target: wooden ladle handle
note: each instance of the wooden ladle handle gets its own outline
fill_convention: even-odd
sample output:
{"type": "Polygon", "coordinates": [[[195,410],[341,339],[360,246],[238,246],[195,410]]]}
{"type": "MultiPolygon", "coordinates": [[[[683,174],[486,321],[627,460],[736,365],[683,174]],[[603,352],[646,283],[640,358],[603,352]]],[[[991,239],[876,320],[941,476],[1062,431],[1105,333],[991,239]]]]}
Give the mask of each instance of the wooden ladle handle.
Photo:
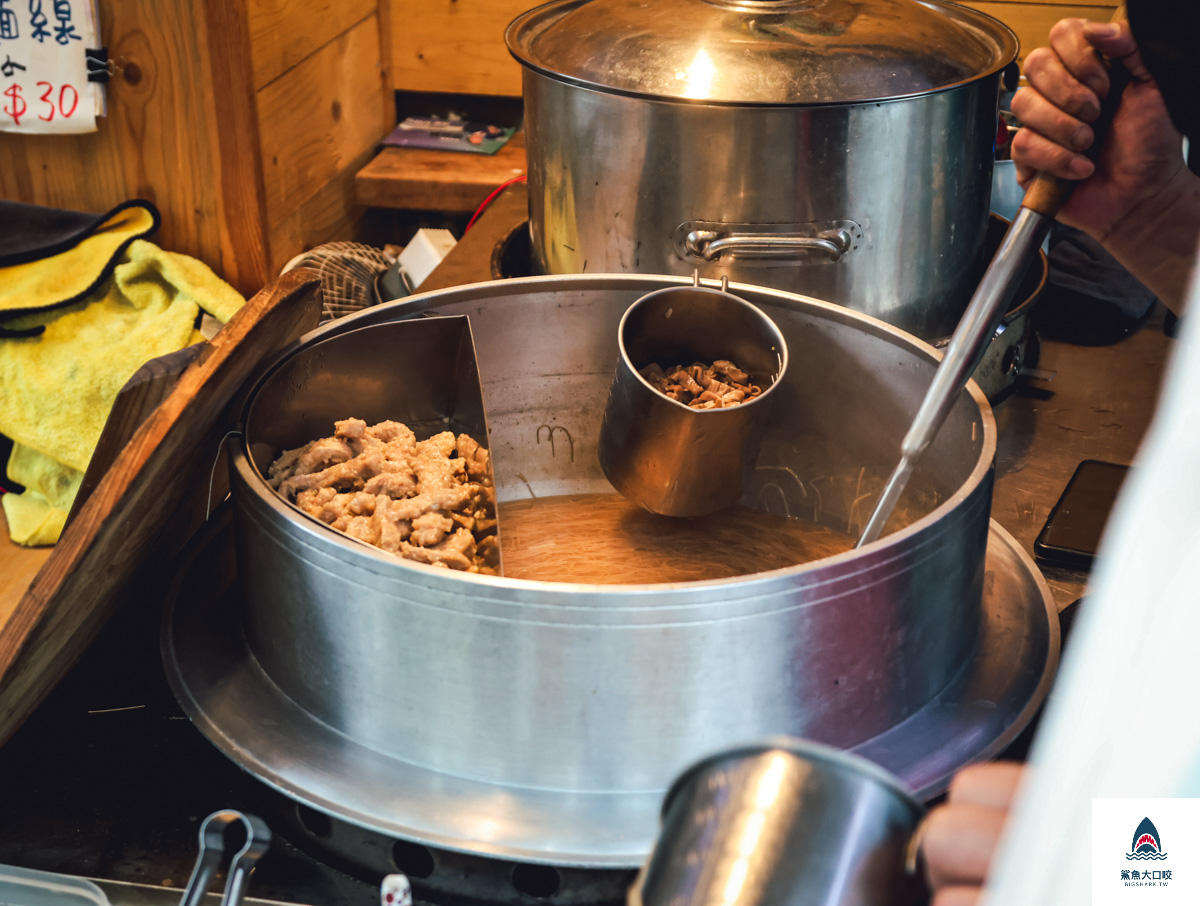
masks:
{"type": "MultiPolygon", "coordinates": [[[[1094,164],[1098,158],[1112,124],[1113,118],[1126,88],[1132,80],[1129,70],[1119,62],[1104,60],[1109,71],[1110,85],[1108,93],[1101,101],[1100,114],[1092,124],[1095,139],[1085,154],[1094,164]]],[[[1059,178],[1044,171],[1039,171],[1030,184],[1021,205],[1049,218],[1054,218],[1070,196],[1072,192],[1081,180],[1059,178]]]]}

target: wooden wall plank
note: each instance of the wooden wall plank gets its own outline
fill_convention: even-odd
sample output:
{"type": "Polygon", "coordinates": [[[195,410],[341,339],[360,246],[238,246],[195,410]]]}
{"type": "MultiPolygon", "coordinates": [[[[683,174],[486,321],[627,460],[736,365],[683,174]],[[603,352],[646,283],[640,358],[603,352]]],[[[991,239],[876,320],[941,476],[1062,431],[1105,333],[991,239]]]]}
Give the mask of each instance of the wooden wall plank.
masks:
{"type": "MultiPolygon", "coordinates": [[[[1097,5],[1096,0],[1058,0],[1052,5],[1067,6],[1072,6],[1093,7],[1097,5]]],[[[992,0],[993,3],[1017,6],[1028,6],[1047,5],[1040,3],[1035,3],[1030,0],[992,0]]],[[[1103,3],[1099,5],[1109,6],[1114,9],[1118,5],[1115,3],[1103,3]]],[[[967,1],[964,5],[974,6],[975,4],[967,1]]]]}
{"type": "MultiPolygon", "coordinates": [[[[221,172],[222,130],[247,128],[247,94],[227,91],[230,85],[250,78],[249,63],[234,51],[224,56],[224,72],[214,74],[209,46],[228,46],[223,35],[210,42],[209,25],[237,19],[241,0],[100,0],[100,23],[111,57],[123,68],[108,86],[109,116],[100,120],[98,133],[69,136],[26,136],[0,132],[0,198],[97,213],[135,196],[152,200],[163,213],[163,226],[154,239],[160,246],[202,259],[243,293],[251,293],[265,282],[265,227],[260,218],[239,219],[227,230],[226,200],[219,189],[230,187],[230,171],[221,172]]],[[[257,156],[237,162],[241,172],[232,183],[243,186],[253,182],[257,156]]]]}
{"type": "Polygon", "coordinates": [[[504,31],[515,16],[539,4],[534,0],[380,0],[390,6],[389,15],[394,24],[390,32],[391,86],[398,90],[432,91],[509,96],[521,96],[521,68],[509,54],[504,42],[504,31]]]}
{"type": "Polygon", "coordinates": [[[1020,42],[1019,62],[1023,68],[1025,57],[1032,49],[1049,44],[1049,29],[1060,19],[1077,17],[1109,22],[1118,4],[1102,5],[1060,2],[1052,4],[1012,2],[1005,0],[961,0],[962,4],[988,14],[1004,22],[1016,33],[1020,42]]]}
{"type": "Polygon", "coordinates": [[[219,195],[220,216],[216,224],[219,238],[220,256],[212,265],[221,273],[239,274],[238,287],[249,298],[274,276],[267,265],[271,258],[264,214],[265,194],[257,100],[251,80],[251,48],[246,0],[201,0],[206,16],[208,42],[203,57],[209,62],[211,114],[217,126],[211,150],[219,195]]]}
{"type": "Polygon", "coordinates": [[[367,208],[357,200],[356,173],[370,161],[375,152],[373,148],[368,148],[296,210],[271,225],[272,266],[277,273],[293,256],[328,241],[363,241],[362,222],[367,208]]]}
{"type": "Polygon", "coordinates": [[[378,0],[248,0],[248,18],[253,60],[254,88],[258,90],[327,44],[333,38],[347,31],[375,11],[378,0]]]}
{"type": "MultiPolygon", "coordinates": [[[[504,33],[511,20],[536,4],[528,0],[381,0],[392,22],[384,37],[390,51],[390,85],[397,90],[455,92],[516,97],[521,95],[521,70],[504,45],[504,33]]],[[[1058,0],[1052,3],[1033,3],[1026,0],[964,0],[964,4],[991,14],[1010,25],[1022,40],[1022,52],[1045,43],[1050,25],[1062,18],[1080,16],[1108,21],[1117,5],[1099,0],[1058,0]]]]}
{"type": "MultiPolygon", "coordinates": [[[[265,178],[267,221],[273,227],[282,223],[347,169],[361,164],[365,152],[372,149],[394,123],[394,108],[382,81],[378,19],[374,13],[258,92],[265,178]]],[[[273,252],[272,258],[278,259],[283,252],[273,252]]]]}
{"type": "Polygon", "coordinates": [[[393,54],[394,50],[392,38],[393,30],[399,26],[393,16],[393,5],[391,0],[373,0],[376,6],[380,32],[381,75],[387,94],[394,97],[392,90],[393,54]]]}

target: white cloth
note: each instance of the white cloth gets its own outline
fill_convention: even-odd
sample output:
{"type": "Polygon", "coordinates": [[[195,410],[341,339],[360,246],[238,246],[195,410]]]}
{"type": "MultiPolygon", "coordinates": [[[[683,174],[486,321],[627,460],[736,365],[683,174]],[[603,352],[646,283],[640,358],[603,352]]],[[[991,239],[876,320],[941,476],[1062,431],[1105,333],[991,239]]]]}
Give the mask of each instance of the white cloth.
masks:
{"type": "Polygon", "coordinates": [[[989,880],[985,906],[1068,906],[1091,903],[1092,800],[1096,798],[1200,797],[1200,281],[1193,281],[1181,334],[1169,366],[1157,413],[1109,521],[1091,584],[1030,758],[1031,769],[1008,826],[989,880]]]}

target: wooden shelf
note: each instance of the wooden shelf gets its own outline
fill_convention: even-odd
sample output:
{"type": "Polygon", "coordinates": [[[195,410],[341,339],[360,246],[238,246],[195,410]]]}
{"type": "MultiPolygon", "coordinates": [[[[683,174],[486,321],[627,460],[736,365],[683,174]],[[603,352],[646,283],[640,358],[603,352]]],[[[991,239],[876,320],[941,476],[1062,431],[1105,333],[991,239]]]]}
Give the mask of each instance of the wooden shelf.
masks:
{"type": "Polygon", "coordinates": [[[364,206],[411,210],[425,210],[472,214],[497,186],[527,172],[524,133],[519,131],[493,155],[475,154],[427,149],[386,147],[355,176],[356,200],[364,206]]]}

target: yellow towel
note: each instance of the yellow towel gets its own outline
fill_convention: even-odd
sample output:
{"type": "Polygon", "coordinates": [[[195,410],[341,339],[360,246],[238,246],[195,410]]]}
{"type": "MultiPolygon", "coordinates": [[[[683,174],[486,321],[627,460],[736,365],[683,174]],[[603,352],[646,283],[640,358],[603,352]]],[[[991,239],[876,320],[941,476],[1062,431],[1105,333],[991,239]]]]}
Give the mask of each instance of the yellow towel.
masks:
{"type": "Polygon", "coordinates": [[[7,468],[7,478],[27,488],[24,494],[6,494],[3,498],[4,509],[8,520],[10,536],[21,543],[30,546],[53,544],[62,532],[66,518],[82,481],[84,473],[64,465],[51,458],[23,445],[14,444],[7,468]]]}
{"type": "MultiPolygon", "coordinates": [[[[152,233],[159,225],[157,213],[138,203],[130,203],[118,209],[93,232],[72,248],[50,257],[0,268],[0,330],[12,330],[21,316],[71,304],[96,290],[109,275],[120,254],[139,238],[152,233]]],[[[36,330],[39,323],[26,328],[36,330]]]]}
{"type": "MultiPolygon", "coordinates": [[[[13,439],[15,445],[9,464],[9,476],[29,488],[24,495],[5,494],[1,499],[14,542],[43,545],[56,540],[79,485],[76,475],[85,471],[117,392],[144,362],[200,340],[195,326],[202,310],[224,323],[244,302],[241,296],[200,261],[163,250],[145,240],[131,243],[106,282],[85,298],[73,304],[22,316],[6,325],[18,330],[45,327],[40,336],[0,340],[0,432],[13,439]],[[39,454],[51,462],[37,462],[39,454]]],[[[63,267],[56,256],[17,268],[25,269],[40,263],[48,267],[63,267]]],[[[0,286],[6,285],[6,273],[14,268],[0,269],[0,286]]],[[[37,297],[30,297],[24,307],[37,308],[37,297]]]]}

